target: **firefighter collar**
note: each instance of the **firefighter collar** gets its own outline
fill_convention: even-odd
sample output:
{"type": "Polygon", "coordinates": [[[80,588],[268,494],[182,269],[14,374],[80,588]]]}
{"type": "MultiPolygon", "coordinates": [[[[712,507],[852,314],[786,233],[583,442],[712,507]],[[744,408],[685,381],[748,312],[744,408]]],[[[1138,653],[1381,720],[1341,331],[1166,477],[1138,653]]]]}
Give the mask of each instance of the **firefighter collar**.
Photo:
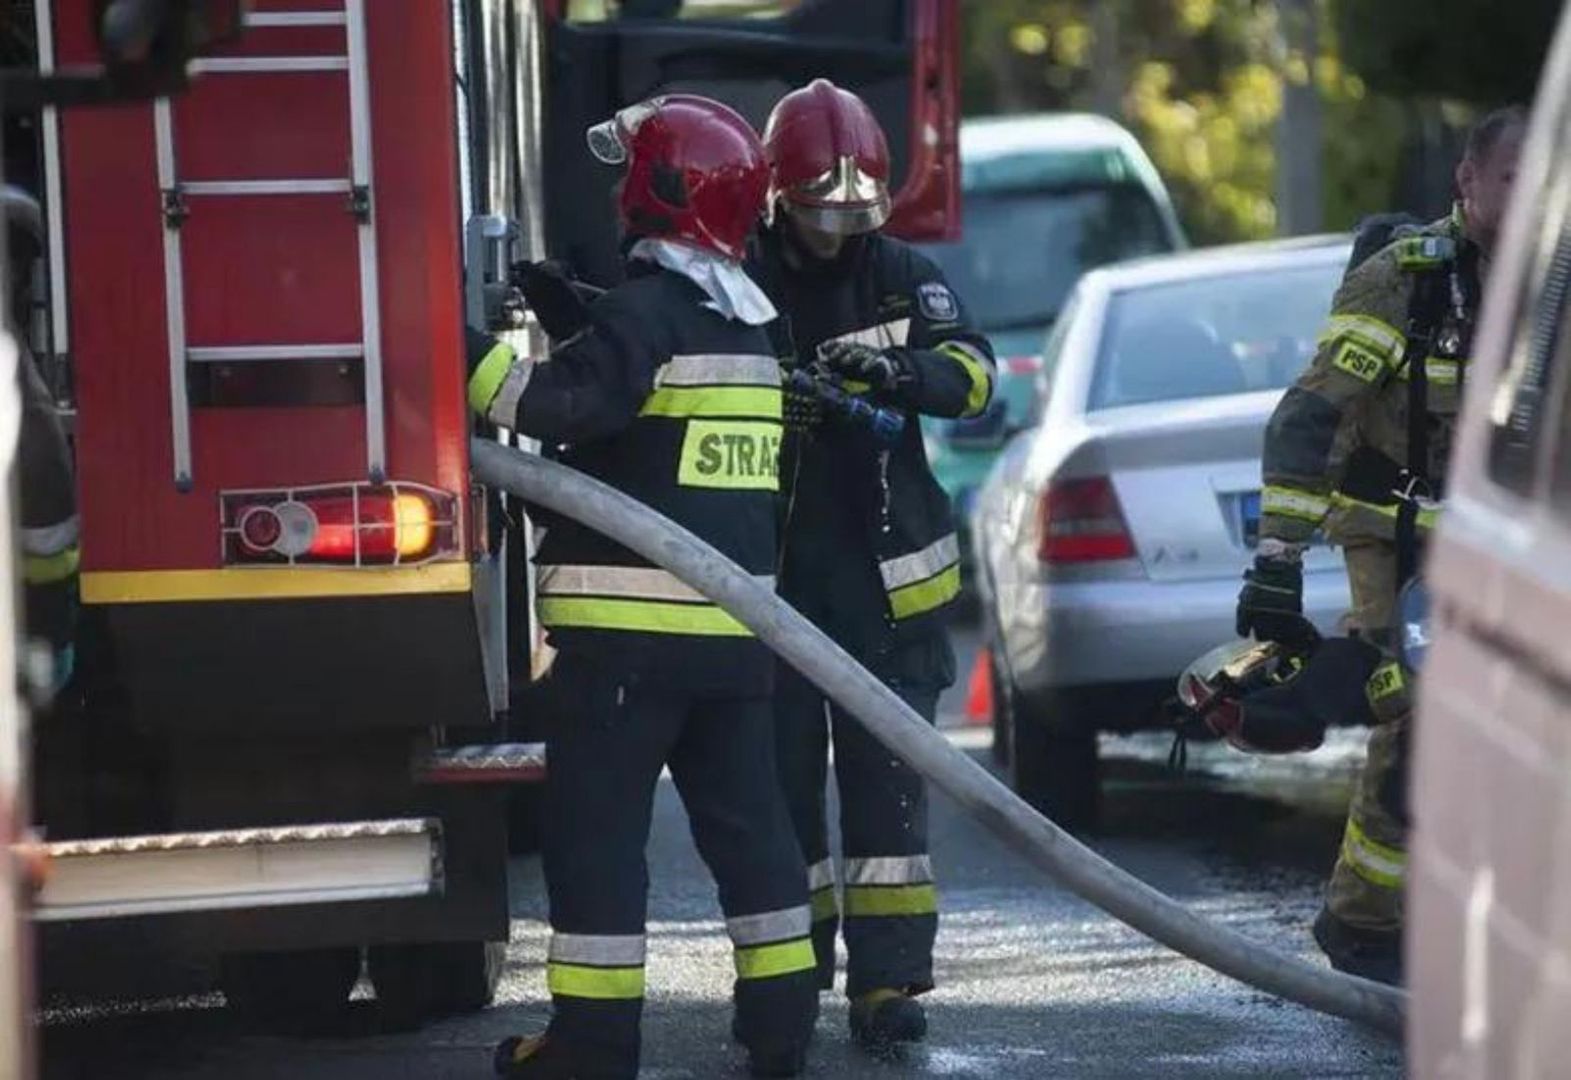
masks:
{"type": "Polygon", "coordinates": [[[704,305],[731,319],[755,326],[765,325],[777,317],[777,310],[763,291],[747,274],[740,264],[692,246],[667,240],[646,238],[638,241],[629,252],[629,257],[649,261],[689,279],[709,297],[704,305]]]}

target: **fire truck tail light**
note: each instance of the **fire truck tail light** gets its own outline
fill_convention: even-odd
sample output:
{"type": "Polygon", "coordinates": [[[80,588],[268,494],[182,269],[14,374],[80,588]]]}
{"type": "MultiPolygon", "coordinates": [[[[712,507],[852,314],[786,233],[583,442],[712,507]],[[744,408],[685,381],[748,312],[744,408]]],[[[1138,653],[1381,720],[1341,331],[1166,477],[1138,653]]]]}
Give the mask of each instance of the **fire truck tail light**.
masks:
{"type": "Polygon", "coordinates": [[[267,492],[233,492],[224,494],[224,554],[226,563],[366,565],[411,564],[458,553],[457,499],[446,493],[414,484],[393,483],[384,485],[357,484],[267,492]]]}

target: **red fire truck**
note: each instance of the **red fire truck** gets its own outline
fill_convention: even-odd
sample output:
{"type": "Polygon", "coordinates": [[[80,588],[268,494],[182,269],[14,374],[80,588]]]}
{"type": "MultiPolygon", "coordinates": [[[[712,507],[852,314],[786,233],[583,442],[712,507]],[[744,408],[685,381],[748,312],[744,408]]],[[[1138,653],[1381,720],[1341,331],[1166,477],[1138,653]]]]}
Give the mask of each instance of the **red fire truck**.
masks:
{"type": "MultiPolygon", "coordinates": [[[[609,174],[583,150],[583,129],[629,103],[668,90],[725,98],[759,124],[781,92],[821,74],[865,94],[886,121],[898,174],[897,228],[915,239],[943,239],[957,227],[955,0],[584,5],[544,0],[253,0],[243,35],[197,61],[188,93],[137,104],[44,113],[38,181],[50,221],[51,317],[41,352],[69,389],[81,501],[83,621],[76,692],[34,727],[35,817],[49,839],[50,873],[34,907],[46,964],[113,936],[149,947],[221,956],[220,983],[230,1001],[273,1016],[318,1016],[341,1007],[365,964],[380,1001],[406,1017],[473,1009],[490,1001],[508,928],[504,786],[481,781],[537,778],[542,768],[528,695],[537,650],[528,615],[527,520],[470,482],[461,339],[465,319],[543,343],[508,298],[507,266],[551,252],[602,283],[619,274],[609,174]]],[[[93,58],[99,0],[36,0],[40,67],[49,71],[93,58]]]]}

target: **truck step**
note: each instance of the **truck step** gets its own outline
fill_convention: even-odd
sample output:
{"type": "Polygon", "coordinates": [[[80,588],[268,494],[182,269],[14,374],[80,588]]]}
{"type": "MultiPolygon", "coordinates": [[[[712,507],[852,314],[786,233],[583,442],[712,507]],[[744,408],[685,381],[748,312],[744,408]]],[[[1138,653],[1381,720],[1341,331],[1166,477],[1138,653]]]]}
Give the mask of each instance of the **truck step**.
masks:
{"type": "Polygon", "coordinates": [[[408,818],[75,840],[42,844],[45,867],[43,888],[36,894],[31,914],[35,920],[49,922],[321,903],[364,901],[425,896],[440,892],[443,880],[441,823],[438,819],[408,818]]]}
{"type": "Polygon", "coordinates": [[[416,774],[421,783],[436,784],[509,783],[536,783],[544,780],[546,772],[546,752],[544,743],[508,743],[503,744],[458,746],[438,749],[416,764],[416,774]]]}

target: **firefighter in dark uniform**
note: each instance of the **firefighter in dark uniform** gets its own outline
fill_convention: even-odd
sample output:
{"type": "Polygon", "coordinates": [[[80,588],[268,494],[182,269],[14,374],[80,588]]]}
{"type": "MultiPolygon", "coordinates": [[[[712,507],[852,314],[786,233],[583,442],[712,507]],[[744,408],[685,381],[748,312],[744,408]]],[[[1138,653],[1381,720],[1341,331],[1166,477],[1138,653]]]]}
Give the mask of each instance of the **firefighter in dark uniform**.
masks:
{"type": "Polygon", "coordinates": [[[1239,600],[1238,632],[1292,646],[1311,636],[1302,614],[1302,552],[1317,530],[1344,549],[1353,601],[1349,624],[1356,634],[1388,652],[1365,688],[1376,723],[1315,937],[1336,968],[1384,981],[1399,982],[1407,831],[1404,783],[1412,703],[1403,669],[1391,655],[1399,588],[1416,573],[1426,537],[1444,496],[1447,465],[1484,279],[1511,187],[1525,129],[1525,113],[1507,108],[1485,118],[1474,130],[1456,175],[1462,198],[1450,216],[1400,238],[1350,271],[1340,288],[1313,364],[1279,403],[1266,432],[1260,549],[1239,600]]]}
{"type": "MultiPolygon", "coordinates": [[[[883,132],[863,100],[821,79],[782,98],[769,119],[764,141],[771,166],[775,220],[756,245],[755,274],[783,312],[774,337],[788,368],[810,371],[875,404],[904,413],[905,425],[893,442],[867,427],[831,418],[811,396],[787,399],[787,432],[781,467],[785,516],[780,587],[784,597],[932,722],[939,692],[954,680],[955,662],[941,619],[959,592],[959,555],[949,501],[929,471],[918,416],[970,417],[986,409],[996,380],[993,353],[934,263],[911,247],[878,232],[890,215],[888,153],[883,132]]],[[[782,777],[809,869],[821,987],[832,986],[840,912],[825,820],[826,767],[831,732],[841,808],[844,920],[852,1033],[864,1045],[877,1048],[924,1038],[927,1020],[915,996],[931,989],[938,902],[927,847],[927,803],[922,779],[793,671],[779,672],[775,720],[782,777]]]]}
{"type": "MultiPolygon", "coordinates": [[[[535,1078],[633,1078],[638,1071],[645,954],[646,842],[656,784],[667,765],[688,810],[697,846],[716,877],[735,956],[735,1027],[757,1075],[788,1076],[800,1072],[818,1008],[805,868],[775,776],[770,699],[774,658],[740,623],[674,576],[571,520],[550,517],[536,560],[538,614],[558,654],[551,674],[544,860],[553,932],[547,973],[555,1014],[544,1036],[507,1039],[495,1057],[499,1075],[535,1078]]],[[[782,408],[779,368],[764,328],[775,309],[742,269],[746,238],[765,207],[768,173],[757,136],[735,112],[706,98],[675,94],[630,107],[588,133],[597,158],[626,168],[618,199],[629,257],[628,280],[590,303],[585,327],[541,362],[471,334],[470,405],[493,422],[562,448],[560,460],[621,490],[686,527],[759,578],[773,578],[782,408]]]]}
{"type": "Polygon", "coordinates": [[[9,329],[16,343],[21,412],[16,464],[21,529],[19,533],[25,628],[30,647],[52,659],[47,678],[32,678],[34,692],[45,699],[69,679],[74,669],[79,563],[79,536],[74,474],[70,449],[53,399],[44,382],[29,344],[34,314],[38,309],[34,272],[43,258],[44,231],[39,203],[22,189],[7,184],[1,191],[7,227],[9,329]]]}

